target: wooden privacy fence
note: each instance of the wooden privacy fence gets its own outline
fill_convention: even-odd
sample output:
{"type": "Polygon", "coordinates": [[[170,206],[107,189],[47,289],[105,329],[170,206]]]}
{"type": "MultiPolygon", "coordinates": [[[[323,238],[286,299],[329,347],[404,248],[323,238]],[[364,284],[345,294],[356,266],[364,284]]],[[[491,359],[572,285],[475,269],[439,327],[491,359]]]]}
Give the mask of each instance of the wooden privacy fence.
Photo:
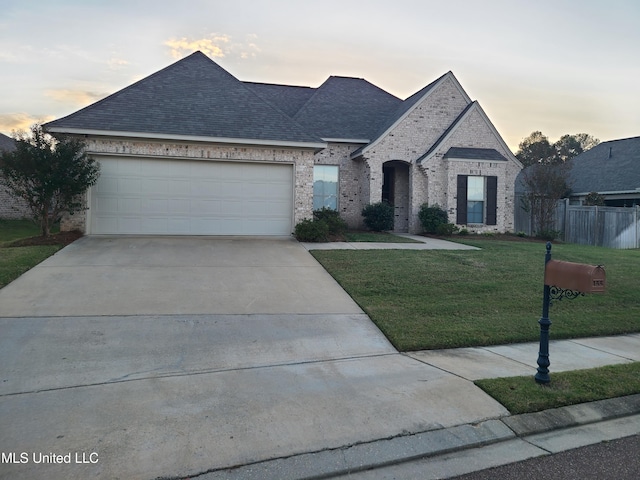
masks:
{"type": "MultiPolygon", "coordinates": [[[[560,238],[565,242],[621,249],[640,248],[640,206],[630,207],[614,207],[569,205],[569,200],[565,199],[558,202],[556,209],[553,230],[561,231],[560,238]]],[[[531,214],[523,209],[520,199],[516,196],[515,227],[515,232],[523,232],[529,235],[534,235],[531,214]]]]}

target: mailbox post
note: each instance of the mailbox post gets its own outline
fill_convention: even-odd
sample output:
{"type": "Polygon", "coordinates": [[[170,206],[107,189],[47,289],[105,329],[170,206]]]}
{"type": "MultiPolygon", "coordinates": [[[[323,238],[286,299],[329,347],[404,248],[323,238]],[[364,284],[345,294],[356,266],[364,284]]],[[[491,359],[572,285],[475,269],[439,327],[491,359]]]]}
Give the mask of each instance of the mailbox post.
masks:
{"type": "MultiPolygon", "coordinates": [[[[537,361],[538,367],[535,379],[536,383],[547,384],[550,382],[549,369],[550,364],[549,357],[549,328],[552,323],[549,318],[550,298],[550,285],[545,281],[543,292],[543,302],[542,315],[538,322],[540,326],[540,344],[539,353],[537,361]]],[[[551,242],[547,242],[546,246],[545,265],[545,273],[547,265],[551,259],[551,242]]]]}
{"type": "Polygon", "coordinates": [[[546,248],[542,317],[539,321],[540,327],[540,348],[537,362],[538,366],[535,382],[542,384],[550,383],[549,370],[549,328],[552,323],[549,318],[549,309],[552,299],[558,299],[567,298],[572,299],[587,293],[603,293],[606,285],[606,275],[603,267],[555,260],[551,260],[551,243],[547,241],[546,248]]]}

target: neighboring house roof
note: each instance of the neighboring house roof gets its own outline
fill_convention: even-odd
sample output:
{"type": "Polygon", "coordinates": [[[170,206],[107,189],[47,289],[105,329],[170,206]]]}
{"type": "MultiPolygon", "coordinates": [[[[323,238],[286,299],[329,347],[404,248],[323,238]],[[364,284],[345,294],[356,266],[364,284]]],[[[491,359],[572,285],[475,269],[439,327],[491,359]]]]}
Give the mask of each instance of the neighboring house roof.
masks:
{"type": "Polygon", "coordinates": [[[585,194],[591,192],[607,193],[630,192],[640,192],[640,136],[631,138],[615,140],[604,142],[577,156],[572,161],[572,167],[570,175],[570,185],[574,194],[585,194]]]}
{"type": "Polygon", "coordinates": [[[467,148],[451,147],[444,156],[444,158],[468,159],[494,161],[507,161],[507,159],[495,149],[475,148],[467,148]]]}
{"type": "Polygon", "coordinates": [[[363,142],[369,142],[373,137],[381,124],[400,104],[401,100],[376,86],[363,79],[347,77],[331,76],[317,89],[314,94],[293,118],[309,131],[325,139],[357,140],[363,142]]]}
{"type": "Polygon", "coordinates": [[[47,127],[51,132],[87,133],[166,138],[181,138],[199,140],[231,141],[241,139],[250,139],[256,143],[281,145],[300,144],[316,148],[324,147],[324,142],[300,126],[284,113],[265,100],[202,53],[196,52],[146,78],[79,111],[68,116],[48,123],[47,127]]]}
{"type": "Polygon", "coordinates": [[[12,151],[16,149],[15,142],[12,138],[0,133],[0,150],[7,151],[7,152],[12,151]]]}

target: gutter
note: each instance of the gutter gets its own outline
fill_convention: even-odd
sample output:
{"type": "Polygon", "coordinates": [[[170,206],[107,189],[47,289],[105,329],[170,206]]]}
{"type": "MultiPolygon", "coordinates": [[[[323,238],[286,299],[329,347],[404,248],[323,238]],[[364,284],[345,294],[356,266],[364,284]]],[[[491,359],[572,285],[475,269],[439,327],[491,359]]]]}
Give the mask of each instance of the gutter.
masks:
{"type": "Polygon", "coordinates": [[[48,127],[48,131],[52,133],[62,133],[78,135],[132,138],[144,139],[186,141],[195,142],[217,143],[237,145],[265,146],[274,147],[301,148],[307,148],[316,150],[320,150],[327,147],[327,143],[323,142],[311,142],[270,140],[218,137],[212,137],[192,135],[184,135],[134,132],[120,131],[111,131],[77,128],[54,127],[48,127]]]}

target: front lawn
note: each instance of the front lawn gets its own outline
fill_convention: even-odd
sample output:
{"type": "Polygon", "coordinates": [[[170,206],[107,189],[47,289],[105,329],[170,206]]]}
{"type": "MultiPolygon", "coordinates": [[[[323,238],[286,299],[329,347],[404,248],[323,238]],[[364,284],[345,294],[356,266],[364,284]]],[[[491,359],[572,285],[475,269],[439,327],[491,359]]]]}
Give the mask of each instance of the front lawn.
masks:
{"type": "MultiPolygon", "coordinates": [[[[464,243],[482,248],[476,251],[413,250],[319,251],[311,252],[365,311],[400,351],[502,344],[515,342],[538,341],[539,327],[537,322],[541,315],[545,244],[533,242],[514,242],[483,238],[465,238],[464,243]]],[[[637,298],[640,281],[640,250],[618,250],[570,244],[553,245],[553,259],[605,266],[607,274],[607,293],[554,302],[550,314],[552,339],[610,335],[640,331],[640,303],[637,298]]]]}
{"type": "Polygon", "coordinates": [[[8,245],[15,241],[39,235],[39,229],[34,223],[28,220],[0,220],[0,289],[30,269],[50,256],[62,247],[59,245],[44,245],[17,247],[9,247],[8,245]]]}

